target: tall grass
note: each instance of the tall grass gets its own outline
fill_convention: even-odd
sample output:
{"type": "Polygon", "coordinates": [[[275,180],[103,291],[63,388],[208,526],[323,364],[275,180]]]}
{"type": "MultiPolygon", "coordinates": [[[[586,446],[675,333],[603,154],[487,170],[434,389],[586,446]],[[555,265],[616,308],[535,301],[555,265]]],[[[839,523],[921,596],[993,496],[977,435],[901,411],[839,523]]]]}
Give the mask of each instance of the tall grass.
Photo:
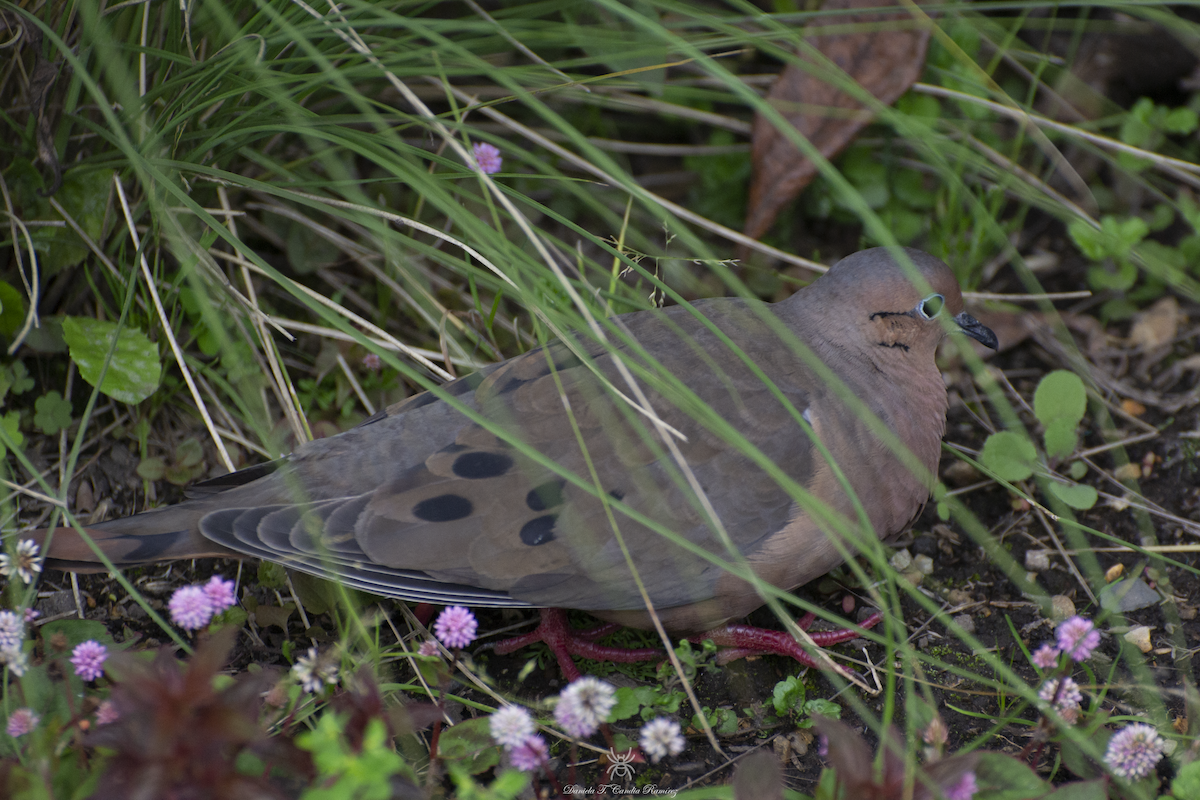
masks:
{"type": "MultiPolygon", "coordinates": [[[[914,24],[933,26],[934,44],[924,80],[895,106],[875,108],[878,121],[857,147],[877,148],[885,185],[901,170],[917,173],[931,201],[924,210],[877,204],[863,193],[864,184],[793,133],[796,145],[819,164],[820,180],[809,192],[832,203],[834,214],[799,222],[805,200],[760,245],[686,208],[701,208],[729,223],[739,220],[752,114],[783,120],[763,99],[764,77],[795,58],[806,25],[837,24],[839,15],[776,2],[770,12],[749,3],[468,3],[348,2],[332,5],[273,2],[0,3],[10,26],[24,37],[0,71],[4,102],[8,281],[40,286],[60,303],[54,312],[117,319],[155,338],[167,367],[163,390],[136,407],[93,396],[87,420],[59,442],[61,467],[40,479],[10,462],[9,479],[66,503],[72,471],[101,431],[129,431],[141,458],[168,453],[184,437],[203,430],[208,463],[233,468],[282,454],[311,435],[314,419],[345,426],[380,406],[566,334],[613,344],[623,339],[612,315],[714,294],[783,296],[809,255],[827,261],[862,243],[895,244],[900,211],[915,243],[951,262],[966,289],[980,288],[1006,263],[1030,293],[1042,291],[1021,232],[1036,224],[1056,228],[1116,211],[1110,186],[1118,183],[1175,209],[1198,172],[1169,140],[1157,155],[1118,140],[1125,111],[1099,95],[1100,116],[1050,123],[1047,101],[1067,76],[1062,55],[1040,47],[1053,37],[1080,39],[1111,24],[1088,19],[1097,4],[981,3],[914,6],[914,24]],[[63,186],[53,205],[35,192],[53,180],[48,163],[37,161],[37,116],[26,87],[37,54],[60,70],[47,106],[48,138],[63,167],[63,186]],[[502,172],[489,176],[474,168],[472,144],[495,144],[505,158],[502,172]],[[816,252],[788,254],[802,225],[835,237],[816,252]],[[726,204],[696,185],[728,175],[726,204]],[[365,375],[358,365],[367,352],[383,359],[383,372],[365,375]],[[748,265],[729,261],[735,246],[751,247],[748,265]],[[168,330],[177,338],[182,364],[166,344],[168,330]]],[[[931,701],[928,672],[949,673],[1019,701],[966,747],[995,747],[998,732],[1036,697],[1009,653],[992,651],[948,618],[940,621],[975,654],[985,673],[933,656],[908,640],[900,607],[903,597],[937,617],[947,604],[898,577],[885,548],[873,544],[857,573],[891,622],[870,639],[884,644],[881,703],[845,694],[863,720],[903,724],[915,754],[920,715],[903,706],[931,701]]],[[[1048,609],[1049,595],[1010,557],[988,521],[951,497],[952,518],[1029,596],[1048,609]]],[[[1200,298],[1195,274],[1150,251],[1136,252],[1138,267],[1182,297],[1200,298]]],[[[1127,648],[1121,656],[1136,685],[1136,705],[1159,724],[1169,713],[1142,656],[1127,648]]],[[[64,354],[35,357],[39,392],[70,386],[77,414],[87,393],[64,354]]],[[[1078,523],[1064,507],[1044,517],[1070,547],[1085,551],[1107,535],[1078,523]]],[[[1113,3],[1107,9],[1194,36],[1197,26],[1164,7],[1113,3]]],[[[981,379],[977,411],[1017,426],[1021,418],[1002,385],[981,379]]],[[[669,395],[686,393],[680,380],[641,362],[633,377],[669,395]]],[[[763,586],[781,617],[810,604],[763,586]]],[[[1104,585],[1096,559],[1081,557],[1082,580],[1104,585]]],[[[749,449],[722,420],[708,419],[724,438],[749,449]]],[[[1160,553],[1141,551],[1150,565],[1178,564],[1160,553]]],[[[1097,746],[1067,729],[1095,757],[1097,746]]]]}

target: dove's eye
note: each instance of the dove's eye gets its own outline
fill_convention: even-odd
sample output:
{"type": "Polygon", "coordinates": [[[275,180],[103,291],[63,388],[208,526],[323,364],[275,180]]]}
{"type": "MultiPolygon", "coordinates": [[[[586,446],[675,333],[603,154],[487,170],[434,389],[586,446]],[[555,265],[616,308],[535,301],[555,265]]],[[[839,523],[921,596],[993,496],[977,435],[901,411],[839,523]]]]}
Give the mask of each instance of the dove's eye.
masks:
{"type": "Polygon", "coordinates": [[[923,299],[917,307],[917,311],[924,319],[932,319],[938,316],[941,312],[945,304],[944,297],[940,294],[935,293],[923,299]]]}

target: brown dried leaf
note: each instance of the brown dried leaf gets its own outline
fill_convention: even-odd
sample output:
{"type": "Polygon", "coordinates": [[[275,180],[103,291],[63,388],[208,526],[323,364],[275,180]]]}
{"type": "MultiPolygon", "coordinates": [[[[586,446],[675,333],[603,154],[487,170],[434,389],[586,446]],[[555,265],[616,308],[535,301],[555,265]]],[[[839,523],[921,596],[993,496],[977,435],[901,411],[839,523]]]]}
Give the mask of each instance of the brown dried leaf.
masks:
{"type": "MultiPolygon", "coordinates": [[[[896,29],[910,17],[906,11],[883,13],[857,14],[833,18],[832,25],[872,26],[873,30],[841,34],[811,35],[808,43],[884,104],[889,106],[918,79],[925,62],[929,31],[920,29],[896,29]]],[[[827,159],[839,153],[872,118],[862,104],[819,76],[827,72],[814,56],[803,56],[812,67],[787,66],[768,93],[768,99],[827,159]]],[[[768,229],[783,206],[790,202],[815,177],[816,169],[769,121],[758,115],[753,125],[753,175],[744,233],[757,239],[768,229]]],[[[822,10],[880,7],[879,0],[827,0],[822,10]]]]}

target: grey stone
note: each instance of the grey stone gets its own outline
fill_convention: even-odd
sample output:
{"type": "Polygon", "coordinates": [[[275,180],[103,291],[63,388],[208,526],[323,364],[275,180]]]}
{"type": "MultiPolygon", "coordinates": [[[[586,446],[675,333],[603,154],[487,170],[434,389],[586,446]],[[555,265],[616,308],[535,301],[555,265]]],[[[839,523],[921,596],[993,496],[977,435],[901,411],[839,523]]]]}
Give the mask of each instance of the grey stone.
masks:
{"type": "Polygon", "coordinates": [[[1119,581],[1104,587],[1100,592],[1099,599],[1103,608],[1110,611],[1128,612],[1150,607],[1159,604],[1162,599],[1158,592],[1152,589],[1140,577],[1119,581]]]}

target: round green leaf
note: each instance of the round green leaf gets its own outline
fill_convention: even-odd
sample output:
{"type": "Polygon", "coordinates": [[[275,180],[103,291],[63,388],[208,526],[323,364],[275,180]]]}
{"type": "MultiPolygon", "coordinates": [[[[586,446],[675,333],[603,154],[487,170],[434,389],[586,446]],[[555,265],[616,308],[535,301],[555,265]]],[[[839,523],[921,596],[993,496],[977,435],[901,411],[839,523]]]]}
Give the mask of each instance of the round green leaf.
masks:
{"type": "Polygon", "coordinates": [[[1039,383],[1034,396],[1034,410],[1037,417],[1046,427],[1058,420],[1069,420],[1072,429],[1081,421],[1086,410],[1087,395],[1083,381],[1077,374],[1064,370],[1056,370],[1046,375],[1039,383]]]}
{"type": "Polygon", "coordinates": [[[136,469],[137,474],[144,479],[154,481],[160,480],[164,475],[166,468],[166,463],[161,457],[150,457],[140,461],[136,469]]]}
{"type": "Polygon", "coordinates": [[[1062,502],[1075,509],[1086,510],[1094,506],[1098,498],[1098,492],[1094,487],[1084,484],[1069,484],[1053,482],[1048,484],[1049,491],[1062,502]]]}
{"type": "Polygon", "coordinates": [[[982,463],[1000,478],[1007,481],[1018,481],[1029,477],[1033,472],[1033,466],[1036,462],[1037,455],[1035,446],[1022,435],[1009,431],[1000,431],[988,437],[980,456],[982,463]]]}
{"type": "Polygon", "coordinates": [[[107,357],[115,341],[116,347],[100,388],[101,392],[121,402],[138,403],[150,396],[158,387],[162,372],[157,347],[139,330],[126,326],[121,329],[113,322],[81,317],[64,317],[63,322],[63,335],[68,345],[71,357],[79,369],[81,375],[91,386],[97,386],[107,357]]]}
{"type": "Polygon", "coordinates": [[[1076,424],[1066,417],[1054,420],[1047,424],[1044,439],[1047,456],[1054,458],[1064,458],[1069,456],[1073,453],[1077,443],[1077,437],[1075,432],[1076,424]]]}

